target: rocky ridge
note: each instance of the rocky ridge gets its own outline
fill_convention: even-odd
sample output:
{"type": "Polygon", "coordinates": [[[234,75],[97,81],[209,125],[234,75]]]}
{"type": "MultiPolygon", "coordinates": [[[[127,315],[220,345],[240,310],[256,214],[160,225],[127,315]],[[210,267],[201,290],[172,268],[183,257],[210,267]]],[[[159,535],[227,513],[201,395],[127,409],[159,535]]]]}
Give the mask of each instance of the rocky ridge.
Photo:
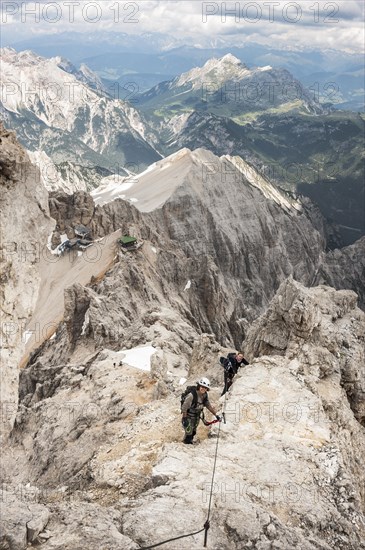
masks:
{"type": "MultiPolygon", "coordinates": [[[[107,203],[107,193],[103,195],[104,206],[96,205],[87,193],[76,193],[72,200],[62,193],[52,194],[50,200],[51,213],[57,221],[58,230],[54,235],[54,245],[58,244],[60,235],[65,232],[72,238],[74,225],[82,223],[89,227],[96,238],[105,236],[120,228],[144,240],[145,244],[136,256],[123,257],[108,274],[95,293],[89,291],[91,305],[88,318],[90,341],[103,345],[96,333],[108,340],[109,326],[113,326],[117,317],[123,334],[139,334],[141,343],[145,342],[143,323],[133,317],[136,310],[142,312],[160,308],[161,304],[179,314],[199,332],[214,332],[226,345],[241,342],[251,321],[264,310],[282,281],[290,274],[307,285],[312,285],[321,273],[336,273],[327,264],[323,222],[318,212],[305,202],[296,200],[278,190],[240,159],[225,157],[218,158],[203,149],[192,152],[185,150],[157,163],[122,191],[125,200],[118,199],[107,203]],[[163,181],[170,182],[165,190],[163,181]],[[128,203],[131,198],[136,202],[128,203]]],[[[346,286],[361,294],[361,283],[352,268],[346,268],[346,286]]],[[[337,288],[343,288],[341,277],[336,275],[337,288]]],[[[331,283],[330,275],[321,281],[331,283]]]]}
{"type": "Polygon", "coordinates": [[[365,239],[363,236],[353,244],[343,248],[334,250],[327,253],[321,266],[315,278],[315,284],[326,284],[337,289],[344,288],[352,289],[358,294],[359,306],[365,310],[365,296],[364,291],[365,271],[365,239]]]}

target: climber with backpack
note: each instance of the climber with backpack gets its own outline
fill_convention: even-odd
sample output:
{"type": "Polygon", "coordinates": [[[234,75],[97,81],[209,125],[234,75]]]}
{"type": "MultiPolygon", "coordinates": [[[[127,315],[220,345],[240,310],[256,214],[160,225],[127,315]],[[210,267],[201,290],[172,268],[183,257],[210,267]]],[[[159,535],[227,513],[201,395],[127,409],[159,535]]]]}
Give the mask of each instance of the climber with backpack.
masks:
{"type": "Polygon", "coordinates": [[[243,352],[232,352],[227,355],[227,357],[220,357],[220,362],[224,368],[224,388],[221,395],[222,396],[226,393],[231,386],[232,385],[234,376],[236,375],[240,367],[244,365],[249,365],[249,363],[244,357],[243,352]]]}
{"type": "Polygon", "coordinates": [[[199,423],[201,418],[204,407],[208,409],[215,416],[217,421],[221,421],[221,417],[216,412],[215,408],[209,403],[208,392],[210,389],[210,381],[206,378],[202,377],[197,383],[196,386],[188,386],[181,396],[182,425],[185,431],[185,436],[183,442],[186,444],[192,444],[199,423]]]}

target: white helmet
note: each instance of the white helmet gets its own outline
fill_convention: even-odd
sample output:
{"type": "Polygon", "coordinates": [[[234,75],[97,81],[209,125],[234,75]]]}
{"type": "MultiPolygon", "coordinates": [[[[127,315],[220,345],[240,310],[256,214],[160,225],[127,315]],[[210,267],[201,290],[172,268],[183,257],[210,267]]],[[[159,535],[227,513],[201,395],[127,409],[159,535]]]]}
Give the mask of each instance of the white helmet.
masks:
{"type": "Polygon", "coordinates": [[[207,390],[210,390],[210,383],[209,379],[203,377],[196,383],[201,386],[207,388],[207,390]]]}

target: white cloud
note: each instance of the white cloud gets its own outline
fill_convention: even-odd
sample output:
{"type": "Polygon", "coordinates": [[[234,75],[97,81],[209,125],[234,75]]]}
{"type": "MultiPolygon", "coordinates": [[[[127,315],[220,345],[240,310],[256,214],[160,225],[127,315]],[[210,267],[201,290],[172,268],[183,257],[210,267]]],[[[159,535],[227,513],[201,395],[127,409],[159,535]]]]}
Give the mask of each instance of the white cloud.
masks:
{"type": "Polygon", "coordinates": [[[251,41],[267,45],[331,48],[356,52],[364,51],[364,7],[363,0],[337,0],[336,2],[300,0],[296,2],[284,0],[270,1],[238,1],[212,2],[192,0],[183,1],[163,0],[138,0],[134,1],[102,0],[86,0],[49,2],[49,0],[18,2],[3,0],[1,7],[1,14],[5,37],[10,37],[17,33],[24,37],[35,34],[50,34],[72,31],[89,33],[102,30],[135,34],[146,32],[154,32],[165,33],[192,43],[211,40],[221,37],[235,44],[251,41]]]}

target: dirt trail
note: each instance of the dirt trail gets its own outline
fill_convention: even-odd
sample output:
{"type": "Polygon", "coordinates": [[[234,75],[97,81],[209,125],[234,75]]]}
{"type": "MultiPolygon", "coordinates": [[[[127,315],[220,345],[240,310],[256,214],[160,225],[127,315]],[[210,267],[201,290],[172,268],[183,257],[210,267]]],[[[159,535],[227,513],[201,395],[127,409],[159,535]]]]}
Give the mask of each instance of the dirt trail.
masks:
{"type": "Polygon", "coordinates": [[[40,261],[41,287],[34,313],[27,325],[23,337],[26,341],[25,352],[20,364],[21,369],[27,363],[30,353],[40,346],[44,341],[52,336],[64,314],[64,290],[76,282],[86,286],[90,281],[92,277],[97,278],[102,277],[112,264],[117,254],[116,240],[121,234],[120,229],[102,239],[88,248],[81,254],[75,251],[70,252],[61,257],[44,254],[40,261]]]}

